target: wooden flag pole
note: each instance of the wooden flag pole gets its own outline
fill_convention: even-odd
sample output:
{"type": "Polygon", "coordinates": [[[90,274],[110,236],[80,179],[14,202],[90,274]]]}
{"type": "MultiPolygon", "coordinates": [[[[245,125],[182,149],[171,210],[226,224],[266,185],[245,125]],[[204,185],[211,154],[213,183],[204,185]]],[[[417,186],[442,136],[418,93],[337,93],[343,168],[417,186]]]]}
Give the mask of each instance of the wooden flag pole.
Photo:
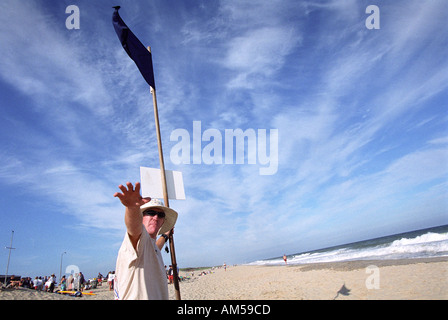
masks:
{"type": "MultiPolygon", "coordinates": [[[[156,94],[156,90],[154,88],[150,87],[153,100],[154,111],[155,121],[157,136],[159,157],[161,174],[162,186],[165,207],[169,207],[169,203],[167,186],[163,154],[159,120],[156,94]]],[[[180,294],[179,281],[175,251],[173,235],[173,228],[169,235],[169,240],[171,259],[173,271],[173,279],[176,299],[181,300],[180,294]]],[[[151,48],[148,46],[147,48],[149,52],[151,52],[151,48]]]]}

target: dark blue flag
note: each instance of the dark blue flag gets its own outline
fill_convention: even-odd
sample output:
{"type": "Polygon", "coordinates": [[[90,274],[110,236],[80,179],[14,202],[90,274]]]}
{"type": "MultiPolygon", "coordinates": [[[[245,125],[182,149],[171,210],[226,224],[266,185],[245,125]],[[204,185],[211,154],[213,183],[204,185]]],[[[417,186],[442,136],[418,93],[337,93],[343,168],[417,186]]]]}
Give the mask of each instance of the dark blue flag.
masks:
{"type": "Polygon", "coordinates": [[[155,90],[155,83],[153,69],[152,59],[152,55],[132,32],[127,26],[121,18],[118,12],[120,6],[116,6],[113,15],[112,19],[115,30],[122,45],[124,49],[132,60],[134,61],[147,83],[155,90]]]}

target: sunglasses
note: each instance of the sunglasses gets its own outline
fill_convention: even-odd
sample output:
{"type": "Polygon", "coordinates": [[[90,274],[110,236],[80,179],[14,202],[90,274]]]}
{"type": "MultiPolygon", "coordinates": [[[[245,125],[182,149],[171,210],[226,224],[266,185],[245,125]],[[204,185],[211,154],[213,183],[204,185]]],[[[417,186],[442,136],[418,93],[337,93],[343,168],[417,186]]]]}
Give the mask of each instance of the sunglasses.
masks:
{"type": "Polygon", "coordinates": [[[165,214],[162,210],[162,212],[155,211],[150,209],[149,210],[145,210],[143,213],[143,216],[147,216],[148,215],[153,217],[153,216],[157,215],[159,219],[160,218],[165,218],[165,214]]]}

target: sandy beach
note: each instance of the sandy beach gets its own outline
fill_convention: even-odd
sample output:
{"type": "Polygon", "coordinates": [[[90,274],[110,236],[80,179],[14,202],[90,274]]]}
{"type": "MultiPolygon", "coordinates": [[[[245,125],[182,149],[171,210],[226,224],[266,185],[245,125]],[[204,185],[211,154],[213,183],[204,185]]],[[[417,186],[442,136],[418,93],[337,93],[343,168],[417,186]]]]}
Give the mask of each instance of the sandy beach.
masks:
{"type": "MultiPolygon", "coordinates": [[[[180,276],[191,278],[180,283],[181,300],[332,300],[383,300],[388,299],[397,300],[428,299],[448,299],[448,258],[429,259],[372,261],[359,261],[302,265],[288,266],[229,266],[226,271],[222,268],[205,269],[206,275],[199,275],[201,271],[194,271],[194,276],[189,272],[181,271],[180,276]]],[[[53,293],[39,292],[28,289],[12,289],[0,291],[0,300],[113,300],[113,295],[106,283],[99,288],[86,291],[96,294],[79,297],[72,297],[53,293]]],[[[169,285],[170,299],[175,299],[173,284],[169,285]]]]}
{"type": "Polygon", "coordinates": [[[76,301],[95,300],[113,300],[113,291],[109,291],[109,287],[106,281],[103,285],[91,290],[87,290],[84,292],[91,293],[95,293],[95,295],[84,295],[81,297],[77,297],[55,293],[51,293],[43,291],[36,291],[38,290],[20,288],[16,289],[4,289],[0,290],[0,300],[72,300],[76,301]]]}
{"type": "MultiPolygon", "coordinates": [[[[222,268],[213,270],[214,273],[199,277],[195,276],[192,280],[180,283],[181,296],[182,300],[219,300],[223,299],[234,300],[327,300],[335,299],[342,300],[429,299],[448,299],[448,257],[431,259],[375,261],[360,261],[289,266],[245,266],[227,267],[226,272],[222,268]],[[374,276],[373,268],[365,269],[369,266],[377,266],[379,273],[379,288],[368,289],[366,285],[369,276],[374,276]],[[346,295],[338,294],[343,285],[350,291],[346,295]]],[[[170,299],[174,299],[174,290],[170,285],[170,299]]]]}

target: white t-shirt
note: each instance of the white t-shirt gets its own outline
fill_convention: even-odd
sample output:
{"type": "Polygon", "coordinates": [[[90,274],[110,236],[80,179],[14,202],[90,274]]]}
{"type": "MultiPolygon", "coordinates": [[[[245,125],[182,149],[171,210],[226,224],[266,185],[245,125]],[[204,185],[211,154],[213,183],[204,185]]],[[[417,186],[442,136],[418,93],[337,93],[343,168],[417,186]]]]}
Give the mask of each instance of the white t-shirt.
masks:
{"type": "Polygon", "coordinates": [[[142,224],[142,233],[135,250],[126,231],[125,236],[117,258],[114,283],[114,289],[115,299],[124,300],[168,300],[168,287],[164,265],[161,253],[156,244],[156,240],[151,238],[142,224]]]}

